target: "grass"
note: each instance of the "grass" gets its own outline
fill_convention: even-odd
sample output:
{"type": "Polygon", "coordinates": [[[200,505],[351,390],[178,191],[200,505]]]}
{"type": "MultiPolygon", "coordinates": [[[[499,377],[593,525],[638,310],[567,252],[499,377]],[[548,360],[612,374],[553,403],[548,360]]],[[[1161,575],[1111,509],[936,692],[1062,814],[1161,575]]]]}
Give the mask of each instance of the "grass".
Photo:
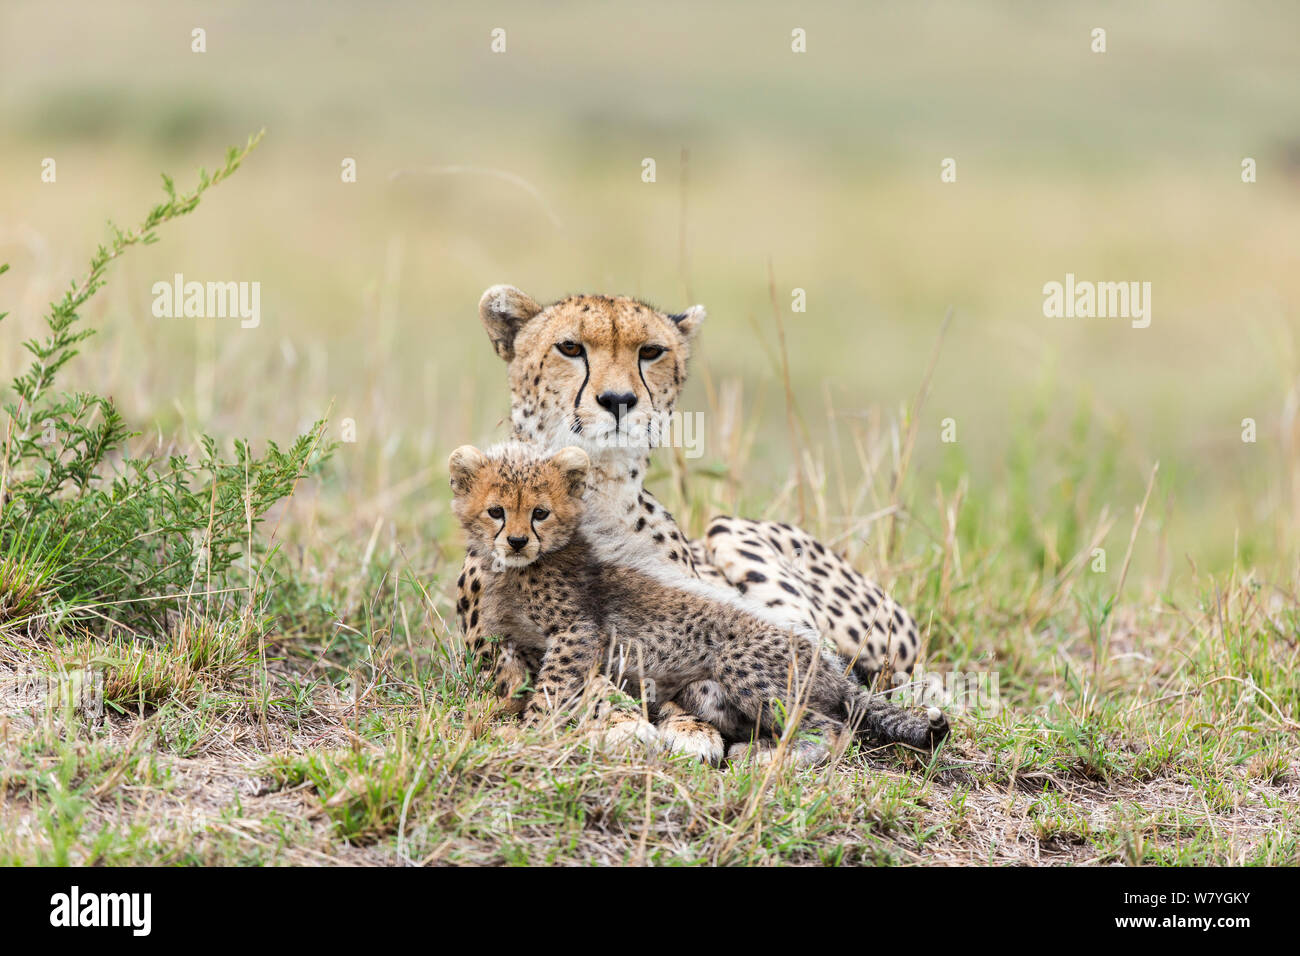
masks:
{"type": "MultiPolygon", "coordinates": [[[[208,19],[209,54],[189,53],[189,17],[136,2],[110,14],[87,2],[73,34],[22,0],[0,9],[0,36],[30,37],[5,62],[31,81],[0,96],[16,123],[0,148],[0,258],[8,262],[0,369],[24,368],[23,337],[43,334],[40,306],[61,294],[101,220],[156,201],[156,169],[195,167],[248,128],[269,128],[257,155],[193,221],[175,222],[159,246],[133,250],[83,316],[100,330],[66,372],[145,432],[129,443],[132,454],[203,456],[202,434],[292,438],[334,406],[326,444],[350,418],[357,437],[270,513],[277,566],[255,604],[239,586],[218,602],[188,601],[156,624],[107,633],[48,614],[58,575],[56,542],[21,538],[0,551],[0,862],[108,864],[1300,864],[1300,557],[1294,244],[1295,12],[1280,5],[1243,18],[1214,3],[1102,7],[1112,51],[1093,58],[1083,42],[1094,23],[1063,7],[1025,18],[1015,6],[878,10],[831,3],[801,13],[811,41],[805,59],[788,55],[789,11],[758,2],[747,20],[673,3],[647,14],[587,10],[584,43],[569,19],[504,5],[511,53],[491,60],[480,15],[413,3],[313,11],[319,30],[238,1],[208,19]],[[955,714],[955,734],[935,756],[854,748],[821,770],[709,768],[647,752],[609,753],[576,729],[525,730],[495,714],[496,700],[447,625],[462,546],[448,512],[442,461],[455,445],[504,437],[505,377],[472,312],[482,288],[508,280],[545,299],[578,290],[633,292],[675,309],[699,300],[710,308],[682,408],[705,413],[704,458],[660,454],[648,482],[692,535],[717,511],[801,521],[910,607],[925,631],[925,670],[997,673],[1000,708],[955,714]],[[151,283],[180,271],[193,280],[262,281],[266,315],[257,331],[150,317],[151,283]],[[1043,320],[1040,288],[1063,274],[1154,282],[1152,328],[1043,320]],[[96,674],[105,713],[89,720],[65,692],[32,699],[33,672],[62,689],[96,674]],[[938,185],[939,159],[957,156],[958,184],[938,185]],[[1242,155],[1260,159],[1258,184],[1237,181],[1242,155]],[[58,159],[58,184],[36,183],[44,156],[58,159]],[[339,183],[341,157],[358,159],[358,183],[339,183]],[[658,158],[658,183],[640,182],[642,157],[658,158]],[[806,290],[808,312],[788,312],[792,288],[806,290]],[[1244,417],[1258,420],[1259,442],[1240,441],[1244,417]]],[[[243,542],[244,477],[237,466],[226,507],[243,542]]]]}
{"type": "MultiPolygon", "coordinates": [[[[1038,517],[1037,538],[1014,522],[971,523],[962,512],[995,502],[955,498],[941,489],[934,502],[901,509],[891,585],[920,614],[929,632],[927,668],[999,671],[1000,707],[957,715],[955,736],[933,756],[853,747],[831,767],[801,771],[734,764],[720,771],[656,753],[606,751],[577,728],[526,730],[494,714],[496,699],[444,623],[459,550],[450,534],[413,556],[399,534],[331,543],[322,518],[295,542],[301,583],[285,626],[261,629],[244,620],[187,619],[165,640],[108,645],[63,634],[51,641],[10,634],[3,656],[8,671],[39,657],[68,671],[101,664],[108,707],[100,720],[9,706],[0,726],[5,777],[0,856],[13,861],[428,864],[653,864],[702,865],[975,863],[1278,864],[1299,862],[1300,765],[1294,757],[1300,692],[1295,604],[1287,590],[1240,568],[1215,576],[1200,571],[1187,589],[1164,589],[1152,578],[1119,582],[1122,557],[1104,575],[1088,569],[1090,532],[1053,559],[1040,546],[1043,526],[1068,522],[1073,503],[1038,517]],[[364,577],[326,571],[365,566],[364,577]]],[[[720,485],[689,476],[677,510],[697,529],[720,485]]],[[[915,475],[870,443],[862,452],[882,456],[880,495],[896,475],[907,503],[915,475]]],[[[827,483],[804,488],[812,513],[828,513],[827,483]]]]}
{"type": "Polygon", "coordinates": [[[36,540],[30,534],[14,538],[0,553],[0,624],[13,624],[25,622],[40,609],[42,596],[49,588],[56,573],[61,546],[47,547],[44,539],[36,540]]]}

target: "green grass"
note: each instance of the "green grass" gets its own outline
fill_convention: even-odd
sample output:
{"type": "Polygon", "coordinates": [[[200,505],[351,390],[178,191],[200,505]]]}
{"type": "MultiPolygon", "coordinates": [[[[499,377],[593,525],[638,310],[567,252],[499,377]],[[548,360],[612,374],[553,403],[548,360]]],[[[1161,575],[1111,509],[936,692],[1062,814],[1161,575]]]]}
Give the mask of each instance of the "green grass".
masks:
{"type": "MultiPolygon", "coordinates": [[[[119,670],[121,701],[149,701],[93,724],[71,720],[56,739],[39,721],[23,731],[9,718],[5,814],[9,859],[62,861],[467,863],[472,864],[640,863],[686,865],[982,863],[1295,864],[1300,769],[1294,757],[1298,681],[1294,616],[1267,599],[1271,590],[1245,574],[1202,580],[1203,593],[1115,603],[1101,666],[1095,664],[1096,621],[1053,577],[1013,587],[1032,557],[1001,540],[989,555],[963,536],[956,522],[964,572],[940,601],[932,584],[954,557],[905,533],[893,586],[934,621],[951,620],[962,641],[946,641],[932,622],[928,665],[999,670],[1003,695],[999,712],[957,716],[955,736],[934,756],[852,748],[831,767],[803,771],[735,764],[719,770],[645,751],[608,753],[577,728],[526,730],[493,714],[496,700],[432,610],[445,607],[457,550],[449,539],[446,562],[418,574],[399,540],[373,548],[366,594],[347,576],[324,581],[314,602],[348,612],[352,625],[287,638],[265,669],[245,639],[222,644],[222,629],[196,621],[192,638],[141,651],[149,664],[119,670]],[[204,812],[182,822],[167,811],[181,793],[204,812]],[[216,771],[224,780],[218,788],[200,782],[216,771]]],[[[367,541],[334,556],[345,567],[361,560],[367,541]]]]}

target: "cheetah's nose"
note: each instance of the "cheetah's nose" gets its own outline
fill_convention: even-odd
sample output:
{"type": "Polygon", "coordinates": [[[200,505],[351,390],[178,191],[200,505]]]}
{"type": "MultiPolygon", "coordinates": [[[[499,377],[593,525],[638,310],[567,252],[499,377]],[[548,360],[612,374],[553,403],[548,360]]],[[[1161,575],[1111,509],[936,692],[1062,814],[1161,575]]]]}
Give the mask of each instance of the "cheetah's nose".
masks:
{"type": "Polygon", "coordinates": [[[522,551],[528,542],[527,536],[523,536],[517,537],[508,535],[507,540],[513,550],[516,552],[522,551]]]}
{"type": "Polygon", "coordinates": [[[607,391],[600,394],[597,398],[597,402],[614,416],[617,422],[637,404],[637,398],[633,392],[618,393],[607,391]]]}

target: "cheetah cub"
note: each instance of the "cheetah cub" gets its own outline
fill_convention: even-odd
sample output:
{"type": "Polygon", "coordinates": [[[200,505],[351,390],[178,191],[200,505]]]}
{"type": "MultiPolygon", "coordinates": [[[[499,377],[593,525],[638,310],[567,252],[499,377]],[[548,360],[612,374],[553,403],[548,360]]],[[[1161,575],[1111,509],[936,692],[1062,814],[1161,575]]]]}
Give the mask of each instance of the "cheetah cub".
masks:
{"type": "Polygon", "coordinates": [[[816,636],[794,633],[788,624],[766,619],[725,590],[648,565],[642,569],[611,558],[619,553],[581,523],[590,460],[583,450],[571,446],[550,454],[532,445],[510,441],[485,453],[469,445],[458,448],[448,459],[454,512],[468,534],[468,550],[488,567],[479,608],[484,634],[508,633],[542,658],[534,692],[523,713],[527,721],[567,707],[582,694],[589,678],[602,673],[633,688],[652,688],[655,701],[668,701],[693,681],[711,680],[722,690],[709,699],[692,698],[697,717],[712,722],[733,741],[778,732],[782,721],[802,703],[801,736],[792,753],[801,764],[823,761],[840,736],[851,729],[868,739],[928,749],[948,734],[947,720],[934,708],[927,719],[903,710],[849,680],[817,647],[816,636]]]}

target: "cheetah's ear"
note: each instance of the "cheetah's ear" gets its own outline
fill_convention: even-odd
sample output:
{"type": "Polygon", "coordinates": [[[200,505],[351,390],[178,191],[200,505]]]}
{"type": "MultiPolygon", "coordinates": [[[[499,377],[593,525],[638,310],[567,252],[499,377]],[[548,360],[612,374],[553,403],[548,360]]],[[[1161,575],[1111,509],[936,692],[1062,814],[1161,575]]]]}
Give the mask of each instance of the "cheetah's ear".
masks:
{"type": "Polygon", "coordinates": [[[706,317],[706,311],[703,306],[698,304],[692,306],[683,312],[668,315],[686,339],[691,339],[696,333],[706,317]]]}
{"type": "Polygon", "coordinates": [[[584,450],[575,446],[568,446],[555,453],[552,457],[552,463],[564,474],[569,494],[574,497],[581,497],[585,492],[588,473],[590,466],[590,459],[584,450]]]}
{"type": "Polygon", "coordinates": [[[451,488],[456,496],[468,492],[478,471],[486,464],[486,457],[478,448],[468,445],[457,447],[449,457],[448,464],[451,488]]]}
{"type": "Polygon", "coordinates": [[[479,314],[498,355],[506,361],[511,361],[514,355],[513,343],[520,328],[542,310],[542,306],[521,290],[509,285],[495,285],[486,290],[479,303],[479,314]]]}

